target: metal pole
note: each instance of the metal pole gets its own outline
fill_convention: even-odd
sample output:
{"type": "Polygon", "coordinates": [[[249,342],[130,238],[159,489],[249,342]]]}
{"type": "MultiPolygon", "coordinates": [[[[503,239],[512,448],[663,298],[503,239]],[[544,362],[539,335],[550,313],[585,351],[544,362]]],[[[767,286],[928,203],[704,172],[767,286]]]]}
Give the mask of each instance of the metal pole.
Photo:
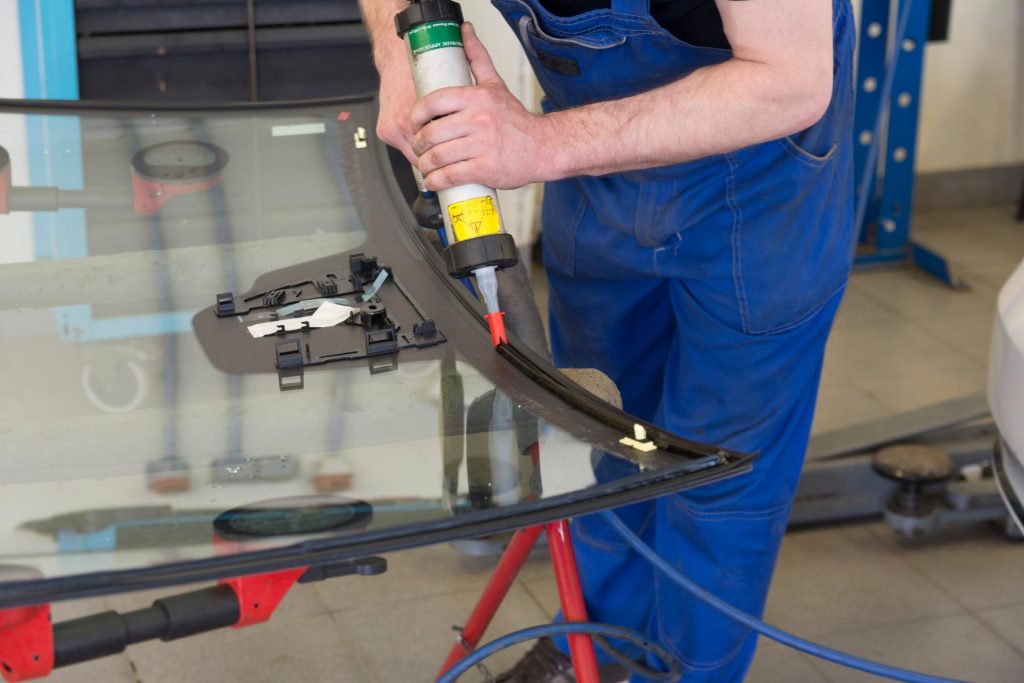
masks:
{"type": "MultiPolygon", "coordinates": [[[[588,622],[586,607],[583,598],[575,556],[571,541],[569,526],[565,519],[547,524],[546,528],[564,620],[568,622],[588,622]]],[[[577,683],[599,683],[600,676],[593,644],[591,636],[583,634],[568,635],[570,652],[576,677],[577,683]]]]}
{"type": "Polygon", "coordinates": [[[255,0],[246,0],[247,22],[249,57],[250,91],[250,99],[255,102],[259,100],[258,74],[256,44],[255,17],[255,0]]]}
{"type": "Polygon", "coordinates": [[[437,677],[444,674],[476,647],[511,587],[544,528],[540,526],[534,526],[516,532],[489,580],[470,616],[467,620],[456,643],[452,648],[437,677]]]}

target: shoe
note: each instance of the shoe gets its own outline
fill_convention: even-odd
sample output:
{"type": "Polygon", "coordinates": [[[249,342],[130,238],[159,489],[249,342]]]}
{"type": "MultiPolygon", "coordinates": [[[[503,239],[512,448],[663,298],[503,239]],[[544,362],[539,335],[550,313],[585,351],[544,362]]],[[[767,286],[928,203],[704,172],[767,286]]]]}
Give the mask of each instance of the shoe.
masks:
{"type": "MultiPolygon", "coordinates": [[[[570,657],[562,653],[549,638],[544,638],[539,641],[513,668],[495,678],[495,683],[576,683],[576,678],[570,657]]],[[[599,667],[601,683],[618,683],[628,681],[629,671],[624,667],[617,665],[599,667]]]]}
{"type": "Polygon", "coordinates": [[[496,677],[495,683],[576,683],[571,659],[560,651],[549,638],[542,638],[515,665],[512,669],[496,677]]]}

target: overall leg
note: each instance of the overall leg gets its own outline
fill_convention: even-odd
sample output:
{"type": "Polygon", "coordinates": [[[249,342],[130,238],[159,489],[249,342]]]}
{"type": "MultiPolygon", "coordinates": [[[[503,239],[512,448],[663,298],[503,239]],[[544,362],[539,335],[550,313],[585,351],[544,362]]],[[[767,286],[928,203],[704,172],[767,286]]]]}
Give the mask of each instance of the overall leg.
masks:
{"type": "MultiPolygon", "coordinates": [[[[815,314],[782,332],[756,335],[744,333],[710,315],[681,283],[673,283],[672,298],[678,326],[676,340],[667,367],[659,422],[682,436],[760,454],[751,473],[658,500],[655,547],[663,558],[708,590],[740,608],[759,616],[762,612],[809,437],[827,335],[843,291],[837,291],[815,314]]],[[[741,681],[752,659],[756,640],[753,634],[690,596],[659,574],[654,578],[656,598],[649,634],[672,649],[686,664],[686,681],[741,681]]]]}
{"type": "MultiPolygon", "coordinates": [[[[571,277],[549,265],[552,346],[555,363],[561,367],[586,367],[599,369],[615,381],[621,392],[626,412],[651,420],[661,399],[661,382],[668,344],[664,341],[675,327],[667,283],[662,280],[613,281],[571,277]]],[[[653,603],[652,574],[651,566],[635,554],[594,515],[574,519],[571,528],[589,620],[612,622],[644,631],[650,621],[653,603]]],[[[620,516],[637,534],[653,543],[655,502],[644,502],[619,509],[620,516]]],[[[595,453],[595,477],[601,482],[633,474],[632,466],[616,457],[595,453]]],[[[616,641],[615,645],[634,659],[643,655],[638,649],[616,641]]],[[[599,664],[608,664],[614,661],[598,647],[599,664]]],[[[563,653],[568,651],[564,637],[554,639],[563,653]]]]}
{"type": "MultiPolygon", "coordinates": [[[[848,278],[853,239],[852,103],[852,20],[849,3],[836,0],[834,17],[836,40],[833,106],[815,126],[790,138],[724,155],[723,202],[718,213],[684,232],[660,271],[673,278],[672,301],[677,327],[663,385],[663,398],[656,422],[690,439],[760,453],[750,473],[658,501],[656,549],[668,562],[711,592],[754,615],[761,615],[809,438],[827,337],[848,278]]],[[[654,614],[648,633],[675,651],[686,664],[685,681],[742,681],[752,659],[757,638],[658,575],[654,614]]]]}

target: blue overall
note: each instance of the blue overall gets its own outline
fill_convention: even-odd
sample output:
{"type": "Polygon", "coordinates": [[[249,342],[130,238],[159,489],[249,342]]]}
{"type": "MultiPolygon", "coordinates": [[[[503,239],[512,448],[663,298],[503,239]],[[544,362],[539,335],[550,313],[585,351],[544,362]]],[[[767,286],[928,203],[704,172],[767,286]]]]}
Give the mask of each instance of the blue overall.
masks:
{"type": "MultiPolygon", "coordinates": [[[[852,114],[853,19],[849,0],[833,0],[835,82],[831,106],[818,124],[794,136],[679,165],[598,177],[571,178],[546,185],[543,212],[544,256],[549,279],[553,354],[559,367],[594,367],[607,373],[620,387],[626,410],[687,438],[761,453],[751,474],[620,510],[622,518],[676,568],[745,611],[761,614],[807,445],[828,332],[848,278],[853,235],[852,114]]],[[[550,14],[538,0],[492,0],[520,39],[545,92],[547,112],[644,92],[731,58],[731,51],[690,45],[674,37],[651,18],[647,0],[612,0],[611,7],[565,18],[550,14]]],[[[590,618],[640,629],[673,650],[685,664],[687,681],[741,681],[752,659],[756,637],[672,585],[629,549],[598,517],[585,517],[574,521],[575,544],[590,618]]]]}

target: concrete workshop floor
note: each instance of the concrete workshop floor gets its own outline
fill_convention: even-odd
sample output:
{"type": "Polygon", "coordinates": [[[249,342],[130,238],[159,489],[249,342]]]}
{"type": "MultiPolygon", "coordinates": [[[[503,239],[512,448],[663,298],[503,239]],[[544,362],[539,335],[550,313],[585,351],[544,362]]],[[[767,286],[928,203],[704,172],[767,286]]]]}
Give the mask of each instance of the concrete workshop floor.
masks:
{"type": "MultiPolygon", "coordinates": [[[[790,532],[785,539],[766,614],[771,623],[832,646],[897,665],[980,682],[1024,681],[1024,545],[1007,541],[984,525],[942,533],[922,541],[901,542],[878,520],[790,532]]],[[[128,682],[316,681],[381,683],[428,681],[455,637],[450,626],[464,620],[488,575],[491,562],[467,560],[444,545],[390,556],[391,568],[384,577],[344,579],[294,589],[270,623],[240,631],[225,631],[175,643],[134,646],[130,653],[58,672],[52,680],[128,682]]],[[[1024,256],[1024,225],[1013,223],[1011,207],[918,214],[917,238],[951,257],[973,289],[955,293],[916,273],[892,270],[854,276],[830,342],[815,428],[819,432],[983,390],[986,380],[986,361],[997,289],[1024,256]]],[[[547,559],[539,555],[529,562],[489,635],[548,621],[556,607],[556,595],[547,559]]],[[[835,683],[876,679],[816,661],[763,640],[748,680],[752,683],[835,683]]],[[[123,610],[148,605],[155,595],[146,593],[58,606],[57,619],[112,608],[123,610]]],[[[498,657],[490,667],[497,672],[517,657],[515,653],[498,657]]]]}

